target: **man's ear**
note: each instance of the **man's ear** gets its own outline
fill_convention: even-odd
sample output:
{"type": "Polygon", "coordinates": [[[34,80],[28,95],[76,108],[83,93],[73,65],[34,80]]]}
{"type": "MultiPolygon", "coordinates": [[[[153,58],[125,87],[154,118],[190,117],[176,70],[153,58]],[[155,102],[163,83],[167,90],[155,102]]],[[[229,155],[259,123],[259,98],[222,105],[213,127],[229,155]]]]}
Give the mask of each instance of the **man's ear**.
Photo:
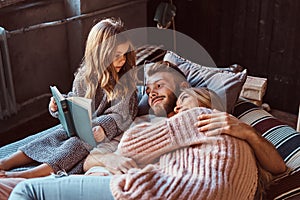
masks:
{"type": "Polygon", "coordinates": [[[182,81],[184,82],[180,83],[180,88],[189,88],[190,86],[190,84],[186,81],[182,81]]]}

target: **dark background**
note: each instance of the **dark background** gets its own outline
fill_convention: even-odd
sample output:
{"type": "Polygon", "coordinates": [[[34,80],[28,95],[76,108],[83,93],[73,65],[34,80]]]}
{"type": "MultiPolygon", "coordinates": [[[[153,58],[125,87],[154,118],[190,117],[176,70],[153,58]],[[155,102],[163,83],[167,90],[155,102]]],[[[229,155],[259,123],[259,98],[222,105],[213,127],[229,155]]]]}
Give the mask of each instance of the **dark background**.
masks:
{"type": "MultiPolygon", "coordinates": [[[[14,4],[0,7],[0,26],[6,29],[8,34],[7,39],[11,63],[11,68],[16,98],[17,112],[0,119],[0,146],[52,126],[59,122],[50,117],[47,110],[50,94],[49,85],[57,85],[63,93],[70,90],[74,72],[79,65],[84,51],[85,40],[94,19],[109,16],[118,16],[122,18],[128,28],[157,26],[153,19],[156,7],[162,0],[100,0],[25,0],[14,4]],[[26,30],[24,28],[46,23],[55,21],[58,25],[26,30]],[[59,23],[63,19],[68,19],[79,17],[68,22],[59,23]]],[[[206,49],[218,66],[226,66],[237,63],[248,69],[249,75],[267,78],[267,90],[263,101],[269,104],[271,108],[294,114],[298,114],[300,99],[300,53],[300,39],[296,36],[300,35],[300,2],[296,0],[257,0],[253,1],[245,0],[172,0],[176,7],[175,26],[176,30],[191,37],[206,49]]]]}
{"type": "MultiPolygon", "coordinates": [[[[172,0],[177,8],[177,14],[175,20],[176,30],[186,34],[200,43],[209,53],[218,66],[224,66],[237,63],[248,69],[249,75],[263,77],[268,79],[268,84],[264,102],[266,102],[273,108],[296,114],[298,113],[300,98],[300,36],[300,2],[296,0],[229,0],[225,1],[219,0],[172,0]]],[[[151,0],[148,6],[148,25],[153,26],[156,24],[152,21],[153,11],[160,1],[158,0],[151,0]]]]}

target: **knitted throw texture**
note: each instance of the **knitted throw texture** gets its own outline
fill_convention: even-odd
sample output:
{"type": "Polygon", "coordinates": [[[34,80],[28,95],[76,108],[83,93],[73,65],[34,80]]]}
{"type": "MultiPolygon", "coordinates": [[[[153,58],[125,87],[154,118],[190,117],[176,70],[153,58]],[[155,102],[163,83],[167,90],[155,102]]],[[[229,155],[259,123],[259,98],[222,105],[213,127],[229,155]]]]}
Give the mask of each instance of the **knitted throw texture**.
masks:
{"type": "Polygon", "coordinates": [[[113,176],[110,184],[113,195],[116,199],[134,199],[138,200],[151,199],[168,199],[172,200],[185,199],[201,199],[205,200],[216,199],[228,200],[237,199],[242,200],[249,199],[253,199],[256,191],[258,179],[256,161],[251,148],[246,142],[230,136],[223,135],[206,137],[203,133],[199,133],[197,129],[194,125],[197,116],[202,113],[210,113],[211,109],[201,108],[196,108],[183,112],[171,118],[162,120],[154,124],[146,124],[134,127],[128,130],[124,135],[119,146],[120,153],[125,156],[133,158],[141,167],[141,169],[132,169],[126,174],[113,176]]]}

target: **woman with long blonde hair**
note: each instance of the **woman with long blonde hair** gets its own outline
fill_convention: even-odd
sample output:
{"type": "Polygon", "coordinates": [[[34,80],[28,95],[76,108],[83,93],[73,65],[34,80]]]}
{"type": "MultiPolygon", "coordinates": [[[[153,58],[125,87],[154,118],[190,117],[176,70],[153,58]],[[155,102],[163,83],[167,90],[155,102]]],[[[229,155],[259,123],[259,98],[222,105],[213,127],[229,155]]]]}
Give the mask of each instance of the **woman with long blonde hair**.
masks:
{"type": "Polygon", "coordinates": [[[214,109],[221,111],[225,111],[225,108],[219,96],[213,91],[207,88],[203,87],[195,88],[196,87],[192,87],[190,88],[186,88],[182,89],[182,93],[179,96],[176,103],[177,104],[175,108],[174,107],[174,112],[177,113],[196,107],[202,107],[214,109]]]}
{"type": "MultiPolygon", "coordinates": [[[[92,125],[97,128],[94,136],[97,142],[105,141],[109,141],[124,132],[129,126],[137,114],[137,99],[135,83],[135,55],[133,47],[126,34],[126,30],[121,19],[107,18],[100,21],[92,27],[87,39],[84,57],[81,65],[76,74],[73,84],[72,91],[66,96],[79,96],[92,99],[94,108],[92,125]]],[[[17,152],[7,158],[0,160],[0,177],[16,177],[29,178],[46,176],[63,170],[70,174],[83,172],[82,166],[85,159],[92,147],[77,137],[68,138],[66,132],[62,126],[57,126],[48,130],[44,137],[35,140],[19,148],[17,152]],[[12,172],[8,170],[35,162],[39,163],[39,166],[24,171],[12,172]]],[[[57,106],[52,96],[49,105],[49,112],[55,117],[57,117],[57,106]]]]}

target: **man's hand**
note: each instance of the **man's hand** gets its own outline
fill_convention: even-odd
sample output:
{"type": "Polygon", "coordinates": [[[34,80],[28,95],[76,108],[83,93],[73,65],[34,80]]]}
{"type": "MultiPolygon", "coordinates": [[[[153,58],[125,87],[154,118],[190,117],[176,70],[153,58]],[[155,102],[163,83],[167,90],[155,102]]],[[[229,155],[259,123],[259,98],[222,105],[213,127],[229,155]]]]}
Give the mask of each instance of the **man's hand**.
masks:
{"type": "Polygon", "coordinates": [[[257,159],[262,167],[273,174],[277,174],[285,172],[287,168],[282,158],[272,143],[267,140],[260,135],[254,128],[247,124],[238,120],[237,118],[227,113],[214,110],[212,114],[203,114],[197,117],[199,121],[194,125],[198,127],[199,132],[204,132],[205,135],[210,136],[224,134],[230,135],[237,138],[244,140],[250,145],[254,152],[257,159]]]}

